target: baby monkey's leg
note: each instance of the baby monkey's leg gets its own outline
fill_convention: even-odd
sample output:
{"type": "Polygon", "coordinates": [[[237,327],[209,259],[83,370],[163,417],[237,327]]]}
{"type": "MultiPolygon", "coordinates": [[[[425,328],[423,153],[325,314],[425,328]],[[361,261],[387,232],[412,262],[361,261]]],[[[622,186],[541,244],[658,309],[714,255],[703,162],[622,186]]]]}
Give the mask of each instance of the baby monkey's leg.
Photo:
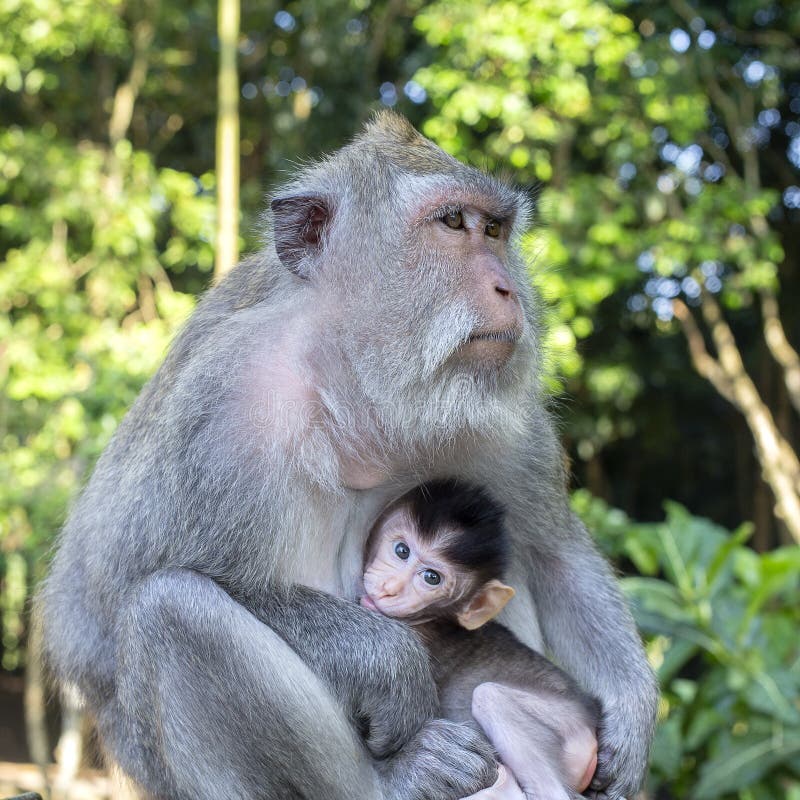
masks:
{"type": "Polygon", "coordinates": [[[499,754],[503,762],[515,775],[528,800],[570,800],[587,787],[596,768],[597,744],[594,730],[587,723],[587,715],[581,703],[570,697],[531,689],[523,690],[494,683],[479,684],[473,692],[472,713],[499,754]]]}

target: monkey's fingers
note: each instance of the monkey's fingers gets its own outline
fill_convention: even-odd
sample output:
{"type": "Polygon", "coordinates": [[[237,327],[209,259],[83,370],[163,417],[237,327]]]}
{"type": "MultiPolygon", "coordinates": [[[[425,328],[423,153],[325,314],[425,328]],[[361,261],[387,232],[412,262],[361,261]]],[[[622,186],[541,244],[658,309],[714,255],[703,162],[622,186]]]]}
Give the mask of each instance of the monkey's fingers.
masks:
{"type": "Polygon", "coordinates": [[[462,800],[526,800],[525,795],[513,775],[503,764],[498,765],[498,779],[494,785],[466,798],[462,798],[462,800]]]}
{"type": "Polygon", "coordinates": [[[630,707],[620,704],[614,707],[606,707],[597,730],[598,745],[597,758],[597,768],[589,787],[596,795],[586,794],[594,800],[623,800],[634,797],[642,783],[647,768],[648,744],[650,739],[649,726],[641,721],[630,707]]]}
{"type": "Polygon", "coordinates": [[[636,790],[632,783],[638,779],[632,776],[641,774],[637,767],[631,767],[625,750],[610,747],[605,743],[599,749],[597,759],[597,769],[585,795],[593,800],[625,800],[625,796],[633,796],[636,790]]]}
{"type": "Polygon", "coordinates": [[[417,733],[396,756],[378,764],[387,784],[387,795],[396,800],[455,800],[468,797],[495,783],[498,773],[493,750],[486,740],[471,728],[444,720],[431,720],[417,733]]]}
{"type": "MultiPolygon", "coordinates": [[[[589,790],[595,792],[600,792],[606,788],[611,782],[613,777],[611,771],[613,760],[611,754],[606,751],[606,748],[601,746],[597,754],[597,762],[594,774],[589,785],[589,790]]],[[[587,793],[587,796],[592,797],[591,793],[587,793]]],[[[597,800],[602,800],[598,795],[597,800]]]]}

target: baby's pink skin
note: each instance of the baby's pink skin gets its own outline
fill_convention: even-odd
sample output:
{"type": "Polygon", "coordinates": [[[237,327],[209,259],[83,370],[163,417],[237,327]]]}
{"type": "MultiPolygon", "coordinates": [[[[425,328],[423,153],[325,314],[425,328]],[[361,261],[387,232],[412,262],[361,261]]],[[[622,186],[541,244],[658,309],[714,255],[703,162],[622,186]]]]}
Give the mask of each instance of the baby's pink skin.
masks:
{"type": "Polygon", "coordinates": [[[406,508],[402,507],[391,512],[382,522],[379,530],[375,532],[368,563],[363,578],[365,595],[359,600],[363,607],[390,617],[407,618],[419,613],[436,601],[454,598],[462,588],[463,582],[449,563],[432,547],[420,542],[415,529],[415,525],[406,508]],[[436,586],[426,583],[423,576],[428,568],[437,571],[442,582],[436,586]],[[408,548],[406,558],[400,558],[394,549],[400,542],[408,548]]]}
{"type": "Polygon", "coordinates": [[[595,742],[595,749],[583,775],[576,788],[579,793],[583,793],[589,786],[595,773],[597,766],[597,746],[595,742]]]}
{"type": "Polygon", "coordinates": [[[372,599],[369,595],[365,595],[360,598],[360,605],[366,609],[380,613],[378,608],[372,599]]]}

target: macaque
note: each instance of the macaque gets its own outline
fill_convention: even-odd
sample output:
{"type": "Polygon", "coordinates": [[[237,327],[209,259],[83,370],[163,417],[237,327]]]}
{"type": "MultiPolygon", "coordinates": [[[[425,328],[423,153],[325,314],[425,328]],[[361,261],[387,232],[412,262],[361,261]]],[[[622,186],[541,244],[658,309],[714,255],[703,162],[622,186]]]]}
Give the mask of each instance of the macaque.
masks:
{"type": "Polygon", "coordinates": [[[658,691],[636,629],[612,571],[570,508],[562,450],[541,384],[541,315],[521,243],[533,210],[526,193],[451,157],[395,113],[377,114],[349,144],[314,163],[305,163],[270,197],[262,246],[208,291],[116,431],[70,511],[37,602],[46,662],[58,684],[78,691],[94,720],[105,755],[151,800],[459,800],[490,788],[499,776],[493,750],[473,728],[438,717],[438,695],[427,652],[407,625],[358,606],[365,540],[381,509],[419,483],[441,474],[473,481],[504,499],[510,555],[505,581],[518,592],[502,620],[522,642],[547,649],[602,705],[593,791],[607,800],[633,795],[644,777],[658,691]]]}
{"type": "Polygon", "coordinates": [[[540,654],[524,645],[501,624],[490,622],[514,596],[514,590],[501,581],[509,556],[502,509],[482,488],[454,480],[438,480],[417,487],[390,506],[379,519],[369,538],[361,606],[410,623],[429,651],[441,700],[441,713],[449,720],[469,724],[477,721],[519,783],[528,800],[558,800],[572,796],[567,791],[583,792],[589,785],[597,764],[596,730],[599,718],[599,703],[579,688],[573,679],[540,654]]]}

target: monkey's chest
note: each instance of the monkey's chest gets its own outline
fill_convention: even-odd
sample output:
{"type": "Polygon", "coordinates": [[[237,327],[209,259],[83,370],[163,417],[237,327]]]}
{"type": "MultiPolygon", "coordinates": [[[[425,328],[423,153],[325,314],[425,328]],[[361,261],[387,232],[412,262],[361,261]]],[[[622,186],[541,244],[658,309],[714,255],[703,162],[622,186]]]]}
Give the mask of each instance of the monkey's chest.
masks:
{"type": "Polygon", "coordinates": [[[368,491],[353,491],[321,505],[312,512],[305,515],[306,532],[303,558],[297,559],[295,581],[328,593],[354,600],[362,593],[364,546],[371,527],[380,512],[395,492],[391,490],[372,490],[368,491]]]}

